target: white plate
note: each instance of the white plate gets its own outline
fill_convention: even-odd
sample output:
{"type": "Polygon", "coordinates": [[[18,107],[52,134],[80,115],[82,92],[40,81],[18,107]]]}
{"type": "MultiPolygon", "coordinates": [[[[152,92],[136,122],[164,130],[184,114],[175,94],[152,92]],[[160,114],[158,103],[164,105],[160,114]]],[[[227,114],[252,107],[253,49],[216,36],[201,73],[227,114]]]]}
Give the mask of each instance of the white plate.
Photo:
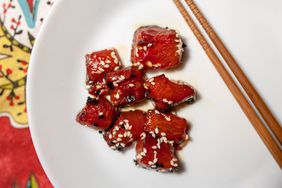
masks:
{"type": "MultiPolygon", "coordinates": [[[[37,153],[45,170],[55,187],[143,187],[215,187],[219,188],[232,187],[281,187],[282,183],[281,171],[235,101],[173,4],[171,0],[119,0],[84,0],[76,1],[62,0],[57,2],[48,20],[43,27],[34,49],[29,72],[27,93],[30,128],[37,153]],[[171,78],[184,80],[195,86],[199,93],[200,99],[192,105],[178,111],[179,115],[187,118],[192,125],[191,137],[192,141],[180,154],[186,170],[180,174],[163,174],[135,167],[132,161],[134,154],[133,149],[123,153],[116,152],[107,147],[101,135],[92,130],[78,125],[74,120],[77,113],[85,103],[87,93],[84,87],[85,72],[84,61],[84,55],[88,52],[105,48],[112,46],[117,47],[125,64],[129,65],[129,53],[133,32],[139,25],[155,24],[177,29],[186,40],[189,52],[189,58],[184,67],[165,73],[171,78]]],[[[282,48],[282,25],[276,20],[282,17],[280,9],[282,5],[280,0],[265,1],[245,0],[230,1],[222,0],[211,0],[207,1],[197,1],[205,14],[228,45],[244,69],[281,121],[282,117],[281,83],[282,79],[282,56],[280,52],[282,48]]]]}

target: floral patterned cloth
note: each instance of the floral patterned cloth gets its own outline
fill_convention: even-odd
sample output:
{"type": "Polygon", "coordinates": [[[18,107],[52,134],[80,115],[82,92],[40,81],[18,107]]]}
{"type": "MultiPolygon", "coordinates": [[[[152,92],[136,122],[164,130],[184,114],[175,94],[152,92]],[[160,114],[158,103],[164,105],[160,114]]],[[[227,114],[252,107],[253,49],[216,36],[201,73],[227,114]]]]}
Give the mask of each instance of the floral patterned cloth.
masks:
{"type": "Polygon", "coordinates": [[[48,0],[0,0],[0,89],[0,175],[0,188],[19,187],[27,187],[31,188],[38,187],[52,187],[41,166],[36,155],[30,136],[28,128],[28,121],[26,109],[25,87],[28,67],[31,52],[37,34],[44,19],[50,10],[53,2],[48,0]]]}

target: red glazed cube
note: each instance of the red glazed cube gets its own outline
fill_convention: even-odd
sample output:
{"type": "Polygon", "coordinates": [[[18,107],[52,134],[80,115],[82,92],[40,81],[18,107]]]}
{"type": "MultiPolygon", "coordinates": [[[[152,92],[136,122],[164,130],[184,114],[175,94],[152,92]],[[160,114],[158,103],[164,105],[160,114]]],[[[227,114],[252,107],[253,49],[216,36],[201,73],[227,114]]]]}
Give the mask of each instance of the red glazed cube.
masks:
{"type": "Polygon", "coordinates": [[[110,102],[106,99],[102,97],[99,97],[99,99],[96,99],[88,97],[86,105],[77,116],[76,119],[78,123],[104,131],[104,130],[108,129],[111,125],[115,116],[115,109],[110,102]]]}
{"type": "Polygon", "coordinates": [[[183,44],[181,39],[175,30],[171,29],[162,28],[157,26],[146,26],[141,28],[137,29],[134,35],[133,43],[131,51],[131,59],[133,66],[137,66],[140,70],[144,67],[146,69],[166,69],[171,68],[176,66],[181,62],[183,50],[182,46],[183,44]]]}
{"type": "Polygon", "coordinates": [[[172,107],[184,102],[188,102],[189,103],[193,102],[196,98],[196,93],[194,89],[194,88],[187,84],[179,82],[175,82],[170,80],[169,80],[164,74],[157,76],[150,79],[145,82],[145,87],[147,91],[147,97],[155,101],[155,108],[159,110],[164,110],[162,111],[168,110],[172,107]]]}
{"type": "Polygon", "coordinates": [[[174,154],[174,149],[170,144],[166,143],[159,139],[155,138],[150,134],[144,132],[141,136],[136,145],[136,164],[137,164],[145,168],[150,168],[155,169],[162,172],[166,172],[168,171],[172,172],[179,166],[178,161],[174,154]]]}
{"type": "Polygon", "coordinates": [[[114,49],[107,49],[105,50],[99,51],[91,53],[86,55],[86,59],[87,79],[86,84],[90,94],[94,95],[92,96],[104,95],[108,92],[105,79],[106,73],[116,70],[118,70],[121,66],[121,62],[118,54],[116,50],[114,49]]]}
{"type": "Polygon", "coordinates": [[[143,72],[133,67],[129,67],[124,69],[117,71],[109,73],[107,77],[107,82],[108,86],[110,89],[110,96],[112,103],[116,106],[124,106],[142,101],[145,97],[145,90],[144,85],[143,72]]]}
{"type": "Polygon", "coordinates": [[[147,113],[147,119],[144,130],[150,133],[154,137],[161,138],[166,143],[168,143],[172,145],[178,145],[188,139],[188,131],[189,127],[187,122],[185,119],[171,113],[163,113],[156,110],[149,110],[147,113]]]}
{"type": "Polygon", "coordinates": [[[118,119],[115,123],[113,127],[104,134],[104,138],[107,142],[110,147],[115,150],[117,149],[119,150],[132,144],[132,142],[138,139],[143,131],[145,123],[146,117],[146,116],[143,112],[139,110],[134,110],[136,111],[123,112],[121,113],[119,118],[118,119]]]}

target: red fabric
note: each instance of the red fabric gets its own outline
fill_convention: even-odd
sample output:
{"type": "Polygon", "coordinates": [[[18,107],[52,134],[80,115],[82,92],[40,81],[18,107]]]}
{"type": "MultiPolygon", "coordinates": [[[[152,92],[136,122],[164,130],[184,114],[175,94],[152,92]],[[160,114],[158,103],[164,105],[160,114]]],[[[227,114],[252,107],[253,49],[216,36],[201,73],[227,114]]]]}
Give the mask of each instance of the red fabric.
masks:
{"type": "Polygon", "coordinates": [[[30,12],[33,12],[33,1],[35,0],[27,0],[30,10],[30,12]]]}
{"type": "Polygon", "coordinates": [[[44,172],[42,168],[35,152],[28,128],[20,129],[13,128],[8,118],[6,117],[1,117],[0,120],[0,175],[0,188],[9,188],[16,184],[20,188],[27,188],[27,183],[32,172],[35,177],[40,187],[45,188],[53,187],[52,186],[44,172]]]}

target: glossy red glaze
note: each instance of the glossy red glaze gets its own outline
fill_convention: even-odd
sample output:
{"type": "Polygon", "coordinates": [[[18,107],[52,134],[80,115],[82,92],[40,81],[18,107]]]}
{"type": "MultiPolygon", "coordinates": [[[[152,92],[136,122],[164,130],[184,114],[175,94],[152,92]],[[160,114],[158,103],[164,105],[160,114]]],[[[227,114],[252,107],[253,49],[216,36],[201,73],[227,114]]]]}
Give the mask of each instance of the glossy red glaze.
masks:
{"type": "Polygon", "coordinates": [[[183,51],[181,38],[180,38],[175,30],[171,29],[162,28],[157,26],[144,26],[146,27],[141,27],[135,31],[131,52],[131,60],[133,63],[133,65],[139,67],[141,70],[144,66],[145,69],[166,69],[171,68],[176,66],[180,63],[182,56],[183,51]]]}

